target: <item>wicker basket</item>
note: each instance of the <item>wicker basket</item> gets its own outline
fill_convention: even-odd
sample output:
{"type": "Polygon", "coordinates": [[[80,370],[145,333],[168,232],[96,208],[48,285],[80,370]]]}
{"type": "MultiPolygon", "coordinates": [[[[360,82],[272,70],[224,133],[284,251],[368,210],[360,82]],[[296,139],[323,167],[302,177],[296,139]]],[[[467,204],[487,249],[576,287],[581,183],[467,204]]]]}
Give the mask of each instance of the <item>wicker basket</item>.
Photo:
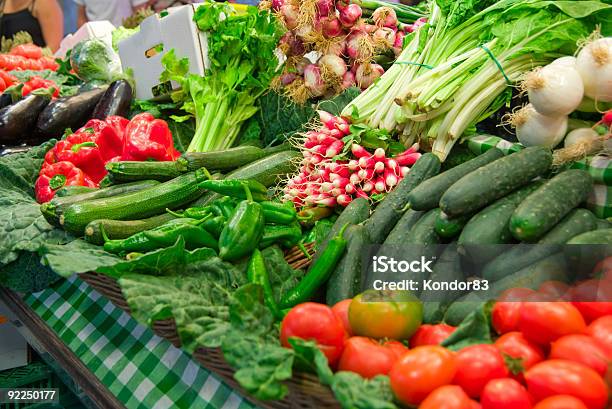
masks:
{"type": "MultiPolygon", "coordinates": [[[[320,384],[316,376],[304,373],[296,373],[292,379],[286,382],[290,392],[286,398],[280,401],[259,401],[241,389],[233,377],[234,371],[225,361],[220,348],[199,348],[192,356],[207,369],[214,373],[234,389],[241,391],[244,396],[253,403],[262,408],[279,409],[283,408],[300,409],[311,409],[336,408],[340,407],[329,389],[320,384]]],[[[105,275],[92,272],[79,275],[82,279],[120,308],[129,313],[129,307],[116,280],[105,275]]],[[[152,324],[152,330],[158,335],[166,339],[176,346],[180,348],[181,342],[177,332],[174,319],[158,320],[152,324]]],[[[299,249],[294,248],[285,253],[285,258],[293,268],[306,268],[310,262],[299,249]]],[[[310,252],[314,245],[311,243],[305,246],[310,252]]]]}

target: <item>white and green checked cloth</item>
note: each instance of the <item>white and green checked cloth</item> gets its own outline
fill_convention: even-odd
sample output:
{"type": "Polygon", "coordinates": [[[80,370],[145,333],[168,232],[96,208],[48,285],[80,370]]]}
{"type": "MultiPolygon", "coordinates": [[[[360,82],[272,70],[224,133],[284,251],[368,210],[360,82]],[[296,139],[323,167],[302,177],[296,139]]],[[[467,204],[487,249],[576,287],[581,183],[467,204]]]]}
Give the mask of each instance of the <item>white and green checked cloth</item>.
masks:
{"type": "Polygon", "coordinates": [[[89,369],[127,409],[159,409],[180,408],[217,409],[250,409],[255,407],[227,385],[196,362],[187,354],[136,321],[77,277],[61,281],[46,290],[26,296],[24,300],[47,324],[89,369]]]}
{"type": "MultiPolygon", "coordinates": [[[[599,217],[604,218],[612,217],[612,157],[604,155],[596,155],[574,163],[571,168],[584,169],[590,173],[595,183],[587,202],[587,207],[599,217]]],[[[476,154],[480,154],[495,146],[506,154],[524,149],[521,144],[509,142],[499,137],[490,135],[478,135],[468,139],[468,148],[476,154]]]]}

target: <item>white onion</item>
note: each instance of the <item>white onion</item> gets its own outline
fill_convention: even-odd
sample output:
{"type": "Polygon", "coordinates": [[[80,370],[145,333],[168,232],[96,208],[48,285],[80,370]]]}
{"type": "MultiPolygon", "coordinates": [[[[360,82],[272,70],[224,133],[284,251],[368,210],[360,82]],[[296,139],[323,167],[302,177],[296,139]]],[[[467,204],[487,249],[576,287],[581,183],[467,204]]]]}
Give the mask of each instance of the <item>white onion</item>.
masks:
{"type": "Polygon", "coordinates": [[[519,142],[525,146],[542,146],[552,148],[559,144],[563,139],[566,133],[568,124],[568,116],[551,117],[545,116],[537,112],[530,103],[517,112],[513,114],[510,122],[516,129],[516,134],[519,142]]]}
{"type": "Polygon", "coordinates": [[[556,117],[571,114],[580,104],[584,95],[584,89],[581,77],[576,69],[561,64],[557,64],[538,68],[527,74],[526,78],[523,84],[524,88],[527,89],[530,102],[536,111],[543,115],[556,117]]]}
{"type": "Polygon", "coordinates": [[[558,58],[549,64],[550,65],[558,65],[572,68],[576,68],[576,58],[572,56],[566,56],[558,58]]]}
{"type": "Polygon", "coordinates": [[[612,38],[601,38],[590,42],[580,51],[577,57],[576,66],[583,80],[585,91],[585,95],[597,101],[609,102],[612,101],[612,38]]]}
{"type": "Polygon", "coordinates": [[[579,128],[573,130],[567,134],[564,143],[564,147],[570,147],[579,144],[583,143],[590,146],[592,143],[595,147],[599,147],[602,145],[599,141],[599,135],[596,131],[591,128],[579,128]]]}

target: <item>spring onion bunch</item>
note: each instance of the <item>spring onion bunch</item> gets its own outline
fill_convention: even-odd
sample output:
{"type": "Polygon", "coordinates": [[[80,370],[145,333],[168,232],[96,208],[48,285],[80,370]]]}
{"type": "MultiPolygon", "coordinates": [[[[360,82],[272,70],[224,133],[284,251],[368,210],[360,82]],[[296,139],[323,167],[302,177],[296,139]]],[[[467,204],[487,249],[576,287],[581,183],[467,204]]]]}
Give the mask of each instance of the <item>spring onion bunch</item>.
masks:
{"type": "Polygon", "coordinates": [[[235,141],[242,124],[256,113],[258,109],[257,100],[268,88],[277,71],[279,63],[275,53],[276,46],[282,32],[275,19],[269,11],[258,11],[256,7],[248,6],[245,13],[238,14],[230,4],[211,2],[197,8],[194,18],[199,29],[207,33],[209,66],[204,76],[188,74],[188,63],[187,59],[179,60],[171,50],[162,59],[165,69],[160,81],[174,80],[181,85],[181,90],[173,94],[173,100],[183,102],[182,109],[196,118],[196,129],[195,134],[188,148],[190,152],[203,152],[229,148],[235,141]]]}
{"type": "Polygon", "coordinates": [[[446,157],[455,142],[463,135],[473,129],[475,124],[486,118],[508,102],[511,97],[511,86],[533,67],[545,64],[562,55],[573,54],[577,41],[587,37],[598,22],[611,22],[612,6],[599,1],[548,1],[536,0],[466,1],[436,0],[433,4],[429,21],[410,36],[402,53],[394,64],[377,82],[345,108],[342,114],[366,122],[369,126],[398,131],[405,145],[417,139],[432,145],[432,151],[442,159],[446,157]]]}

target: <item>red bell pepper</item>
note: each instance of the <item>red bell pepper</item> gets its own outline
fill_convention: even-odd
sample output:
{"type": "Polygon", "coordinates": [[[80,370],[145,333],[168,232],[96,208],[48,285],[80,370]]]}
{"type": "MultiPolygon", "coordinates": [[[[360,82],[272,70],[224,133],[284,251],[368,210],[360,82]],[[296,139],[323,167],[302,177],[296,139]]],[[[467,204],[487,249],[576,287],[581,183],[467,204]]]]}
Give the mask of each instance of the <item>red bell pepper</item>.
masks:
{"type": "Polygon", "coordinates": [[[72,163],[65,161],[61,161],[56,163],[44,165],[35,184],[35,192],[37,201],[40,203],[48,202],[53,198],[57,190],[64,186],[81,186],[96,187],[96,185],[82,170],[78,168],[72,163]]]}
{"type": "Polygon", "coordinates": [[[36,89],[42,89],[40,88],[49,89],[53,89],[52,95],[54,99],[55,98],[59,97],[59,88],[55,82],[51,80],[44,79],[38,76],[32,76],[28,81],[23,84],[22,92],[22,96],[26,96],[36,89]]]}
{"type": "Polygon", "coordinates": [[[105,161],[95,140],[96,135],[92,128],[82,128],[64,139],[59,141],[53,149],[52,163],[64,161],[70,162],[83,171],[93,182],[98,183],[106,174],[105,161]]]}
{"type": "Polygon", "coordinates": [[[142,113],[135,116],[130,122],[125,133],[123,149],[122,160],[145,161],[149,160],[164,161],[172,161],[179,157],[180,153],[174,148],[173,143],[172,135],[166,122],[159,119],[155,119],[150,113],[142,113]]]}
{"type": "Polygon", "coordinates": [[[123,137],[126,128],[129,122],[128,120],[119,116],[110,116],[104,120],[93,119],[87,122],[82,129],[92,128],[95,135],[93,139],[97,145],[104,160],[108,161],[113,158],[120,157],[123,151],[123,137]]]}

